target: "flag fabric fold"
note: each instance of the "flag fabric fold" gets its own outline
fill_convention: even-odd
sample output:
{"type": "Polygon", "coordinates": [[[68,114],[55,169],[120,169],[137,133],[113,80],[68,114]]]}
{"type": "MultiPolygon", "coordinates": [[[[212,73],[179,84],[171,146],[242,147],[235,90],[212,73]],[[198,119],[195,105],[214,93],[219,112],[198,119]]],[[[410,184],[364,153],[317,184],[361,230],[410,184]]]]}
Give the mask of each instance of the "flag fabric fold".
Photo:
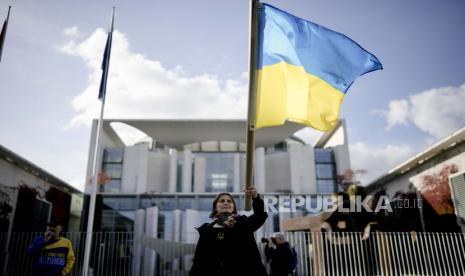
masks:
{"type": "Polygon", "coordinates": [[[11,6],[9,8],[7,17],[4,23],[0,32],[0,61],[1,61],[4,44],[5,39],[8,25],[9,17],[11,6]]]}
{"type": "Polygon", "coordinates": [[[299,18],[272,6],[267,4],[261,4],[258,22],[258,50],[257,61],[258,79],[256,117],[255,127],[259,128],[284,124],[286,120],[310,126],[321,131],[331,130],[337,123],[341,103],[346,92],[357,77],[369,72],[382,69],[382,65],[376,57],[365,50],[355,42],[346,36],[311,22],[299,18]]]}
{"type": "Polygon", "coordinates": [[[113,28],[114,16],[112,16],[111,27],[110,25],[110,30],[108,33],[106,44],[103,57],[101,69],[102,69],[102,75],[100,84],[99,91],[98,99],[102,99],[105,95],[106,91],[106,87],[108,75],[111,51],[112,41],[113,28]]]}

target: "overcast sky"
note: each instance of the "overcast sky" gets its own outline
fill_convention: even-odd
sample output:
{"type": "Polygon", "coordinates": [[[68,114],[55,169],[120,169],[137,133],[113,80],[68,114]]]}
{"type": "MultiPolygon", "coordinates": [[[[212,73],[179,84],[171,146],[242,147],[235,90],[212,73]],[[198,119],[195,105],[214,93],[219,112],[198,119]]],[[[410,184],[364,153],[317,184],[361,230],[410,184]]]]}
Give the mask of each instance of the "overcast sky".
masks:
{"type": "MultiPolygon", "coordinates": [[[[9,4],[13,6],[0,68],[0,144],[38,165],[58,177],[81,189],[83,185],[89,144],[91,119],[98,116],[99,104],[97,97],[101,73],[100,68],[112,6],[116,6],[115,29],[107,93],[106,118],[245,118],[247,102],[248,24],[248,0],[108,1],[16,1],[0,0],[0,18],[3,23],[9,4]]],[[[414,0],[277,0],[267,2],[293,14],[346,34],[380,59],[385,69],[361,76],[346,94],[341,110],[341,117],[347,119],[352,167],[368,171],[362,180],[366,183],[440,139],[465,125],[465,0],[414,0]]],[[[309,140],[318,136],[316,131],[308,130],[305,134],[309,140]]]]}

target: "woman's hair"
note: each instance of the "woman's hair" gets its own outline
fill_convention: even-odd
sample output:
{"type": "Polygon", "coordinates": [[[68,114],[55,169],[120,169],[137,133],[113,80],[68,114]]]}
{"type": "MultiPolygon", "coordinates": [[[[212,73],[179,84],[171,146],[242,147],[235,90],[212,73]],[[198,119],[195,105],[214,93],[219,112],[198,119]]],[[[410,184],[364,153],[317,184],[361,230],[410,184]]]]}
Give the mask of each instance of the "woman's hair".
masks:
{"type": "Polygon", "coordinates": [[[215,217],[217,214],[216,206],[220,198],[220,197],[224,195],[229,196],[232,201],[234,207],[232,212],[233,214],[237,214],[237,210],[235,201],[231,194],[224,192],[223,193],[219,193],[215,198],[213,202],[212,209],[212,210],[209,216],[211,218],[215,217]]]}

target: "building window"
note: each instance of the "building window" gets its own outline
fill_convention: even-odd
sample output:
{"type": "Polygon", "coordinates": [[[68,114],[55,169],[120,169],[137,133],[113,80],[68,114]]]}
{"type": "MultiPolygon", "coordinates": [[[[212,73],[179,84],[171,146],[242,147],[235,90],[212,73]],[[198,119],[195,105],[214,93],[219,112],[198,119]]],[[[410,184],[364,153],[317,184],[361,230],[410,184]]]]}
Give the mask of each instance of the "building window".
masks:
{"type": "Polygon", "coordinates": [[[141,200],[141,208],[147,208],[156,206],[161,211],[168,211],[176,209],[176,201],[175,197],[171,196],[166,196],[162,197],[142,197],[141,200]]]}
{"type": "Polygon", "coordinates": [[[333,179],[334,177],[334,165],[332,164],[318,164],[317,162],[316,167],[316,171],[317,179],[333,179]]]}
{"type": "Polygon", "coordinates": [[[203,211],[211,211],[212,209],[212,203],[214,199],[215,198],[209,197],[200,197],[198,203],[199,203],[199,207],[198,210],[203,211]]]}
{"type": "Polygon", "coordinates": [[[103,165],[103,169],[107,176],[112,179],[116,179],[120,180],[122,177],[122,164],[106,163],[103,165]]]}
{"type": "Polygon", "coordinates": [[[157,233],[157,238],[161,239],[165,238],[165,232],[166,216],[165,214],[159,214],[158,218],[157,233]]]}
{"type": "Polygon", "coordinates": [[[123,163],[124,149],[120,148],[104,148],[102,168],[106,175],[109,179],[105,184],[100,187],[100,191],[105,192],[117,192],[121,191],[121,183],[122,177],[123,163]]]}
{"type": "Polygon", "coordinates": [[[178,200],[178,204],[177,209],[185,210],[188,209],[192,209],[194,208],[195,198],[191,197],[179,197],[178,200]]]}
{"type": "MultiPolygon", "coordinates": [[[[176,192],[181,192],[182,190],[182,163],[178,163],[176,169],[176,192]]],[[[183,162],[181,161],[180,161],[178,162],[183,162]]]]}
{"type": "MultiPolygon", "coordinates": [[[[202,157],[206,160],[205,172],[205,176],[207,181],[205,189],[206,192],[232,192],[234,183],[234,170],[236,169],[240,170],[240,165],[239,168],[235,168],[234,163],[234,157],[236,153],[227,152],[229,153],[211,153],[201,152],[193,154],[197,157],[202,157]]],[[[244,155],[242,152],[240,155],[244,155]]]]}
{"type": "Polygon", "coordinates": [[[104,197],[103,200],[103,207],[104,209],[125,210],[134,210],[139,208],[139,199],[130,196],[122,197],[118,197],[104,197]]]}
{"type": "Polygon", "coordinates": [[[212,190],[213,191],[223,191],[227,190],[228,186],[228,175],[226,174],[212,174],[210,179],[212,190]]]}
{"type": "Polygon", "coordinates": [[[279,213],[274,213],[272,217],[273,221],[273,232],[279,232],[280,230],[280,224],[279,213]]]}
{"type": "Polygon", "coordinates": [[[334,159],[333,151],[330,149],[324,149],[318,148],[320,149],[315,149],[316,176],[317,180],[317,190],[319,194],[330,194],[336,191],[336,167],[334,159]]]}
{"type": "Polygon", "coordinates": [[[104,150],[103,161],[105,163],[122,163],[123,161],[124,150],[121,148],[107,148],[104,150]]]}
{"type": "Polygon", "coordinates": [[[275,152],[287,152],[287,143],[285,142],[281,142],[276,144],[275,143],[274,148],[275,152]]]}
{"type": "Polygon", "coordinates": [[[335,187],[336,185],[335,180],[328,180],[318,179],[317,181],[318,189],[318,193],[323,194],[330,194],[334,192],[335,192],[335,187]]]}
{"type": "Polygon", "coordinates": [[[327,149],[321,149],[317,148],[319,149],[315,149],[315,157],[316,163],[334,163],[334,160],[332,151],[327,149]]]}
{"type": "Polygon", "coordinates": [[[133,231],[134,221],[134,217],[135,211],[129,211],[107,210],[102,210],[101,227],[101,231],[106,232],[129,232],[133,231]]]}

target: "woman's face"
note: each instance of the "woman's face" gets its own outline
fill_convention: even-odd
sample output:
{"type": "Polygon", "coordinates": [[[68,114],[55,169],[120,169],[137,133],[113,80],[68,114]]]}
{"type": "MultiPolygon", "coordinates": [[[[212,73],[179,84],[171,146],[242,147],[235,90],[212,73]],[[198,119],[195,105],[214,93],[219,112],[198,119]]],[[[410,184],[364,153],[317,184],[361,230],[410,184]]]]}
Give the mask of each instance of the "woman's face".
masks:
{"type": "Polygon", "coordinates": [[[234,204],[231,198],[227,195],[221,195],[216,205],[216,209],[218,213],[232,213],[234,210],[234,204]]]}

